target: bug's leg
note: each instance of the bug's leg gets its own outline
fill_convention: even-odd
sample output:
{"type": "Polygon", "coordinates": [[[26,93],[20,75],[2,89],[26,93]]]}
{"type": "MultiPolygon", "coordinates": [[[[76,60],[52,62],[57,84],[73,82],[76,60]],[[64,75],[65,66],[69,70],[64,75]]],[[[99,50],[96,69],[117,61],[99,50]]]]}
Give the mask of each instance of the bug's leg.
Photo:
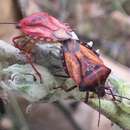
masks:
{"type": "Polygon", "coordinates": [[[87,46],[87,42],[83,41],[82,43],[80,40],[80,44],[85,45],[83,46],[87,46]]]}
{"type": "Polygon", "coordinates": [[[74,86],[73,86],[69,88],[66,87],[68,86],[62,86],[53,88],[53,89],[57,89],[60,88],[64,90],[66,92],[67,92],[71,91],[77,87],[76,85],[74,86]]]}
{"type": "Polygon", "coordinates": [[[82,44],[84,46],[89,48],[90,49],[94,48],[93,47],[93,42],[92,41],[88,42],[84,41],[79,43],[82,44]]]}
{"type": "Polygon", "coordinates": [[[18,48],[19,48],[19,47],[16,41],[17,40],[26,36],[23,35],[19,35],[21,36],[13,37],[12,41],[13,41],[15,47],[18,48]]]}
{"type": "Polygon", "coordinates": [[[112,88],[108,88],[108,89],[110,92],[112,96],[114,101],[116,100],[116,99],[111,89],[112,88]]]}
{"type": "Polygon", "coordinates": [[[109,90],[111,95],[113,99],[113,101],[116,101],[115,95],[113,93],[110,87],[104,87],[104,89],[109,90]]]}
{"type": "Polygon", "coordinates": [[[68,88],[64,91],[68,92],[71,91],[77,87],[77,85],[76,85],[74,86],[73,86],[69,88],[68,88]]]}
{"type": "Polygon", "coordinates": [[[89,95],[89,91],[86,91],[86,94],[85,101],[83,102],[88,103],[89,95]]]}
{"type": "Polygon", "coordinates": [[[113,93],[110,87],[105,87],[105,89],[110,91],[110,93],[108,93],[106,92],[107,95],[111,95],[112,96],[112,100],[115,101],[121,102],[121,100],[116,98],[116,97],[123,98],[129,100],[130,100],[129,98],[122,96],[114,94],[113,93]]]}
{"type": "Polygon", "coordinates": [[[68,78],[71,76],[63,75],[54,74],[55,77],[68,78]]]}
{"type": "Polygon", "coordinates": [[[42,77],[38,70],[37,69],[34,65],[32,61],[31,56],[30,56],[26,54],[25,55],[29,63],[32,67],[38,76],[40,80],[40,83],[42,83],[42,77]]]}

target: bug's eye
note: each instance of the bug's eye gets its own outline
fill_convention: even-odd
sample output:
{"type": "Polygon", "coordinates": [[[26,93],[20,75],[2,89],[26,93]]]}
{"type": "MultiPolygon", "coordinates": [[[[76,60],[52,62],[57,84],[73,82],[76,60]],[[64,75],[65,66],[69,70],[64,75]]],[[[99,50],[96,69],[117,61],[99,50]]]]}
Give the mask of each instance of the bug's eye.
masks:
{"type": "Polygon", "coordinates": [[[21,28],[20,24],[16,24],[16,28],[19,29],[21,28]]]}

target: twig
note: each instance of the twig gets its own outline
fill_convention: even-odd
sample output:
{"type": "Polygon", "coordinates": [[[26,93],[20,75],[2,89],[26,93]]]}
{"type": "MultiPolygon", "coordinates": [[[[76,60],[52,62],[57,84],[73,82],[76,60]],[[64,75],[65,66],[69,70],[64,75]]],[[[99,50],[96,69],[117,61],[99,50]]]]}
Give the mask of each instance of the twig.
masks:
{"type": "Polygon", "coordinates": [[[54,105],[60,109],[64,114],[64,115],[71,124],[75,130],[83,130],[77,123],[72,116],[72,113],[67,109],[63,103],[59,101],[60,102],[55,102],[54,105]]]}

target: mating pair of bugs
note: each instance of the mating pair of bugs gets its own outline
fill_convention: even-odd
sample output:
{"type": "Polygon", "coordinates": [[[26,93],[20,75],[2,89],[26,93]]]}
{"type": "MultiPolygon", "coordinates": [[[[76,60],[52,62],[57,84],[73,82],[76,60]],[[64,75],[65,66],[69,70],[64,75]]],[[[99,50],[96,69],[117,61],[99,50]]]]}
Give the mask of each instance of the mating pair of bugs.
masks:
{"type": "MultiPolygon", "coordinates": [[[[51,16],[44,12],[39,12],[25,18],[24,18],[17,23],[2,23],[5,24],[16,24],[16,28],[20,29],[24,34],[25,35],[14,37],[13,40],[14,46],[22,51],[26,56],[29,62],[32,66],[39,77],[41,82],[42,80],[41,74],[38,71],[33,64],[31,60],[31,54],[32,48],[36,45],[37,41],[41,41],[53,43],[54,42],[60,42],[62,45],[61,54],[62,52],[63,61],[64,61],[63,65],[66,69],[67,74],[75,81],[76,85],[76,87],[78,86],[80,91],[82,91],[86,92],[86,100],[88,99],[90,91],[95,92],[98,96],[99,97],[103,97],[105,94],[105,89],[109,90],[111,95],[112,95],[113,99],[115,99],[115,97],[111,90],[111,88],[104,85],[111,71],[112,70],[105,66],[103,62],[100,58],[98,53],[94,50],[90,44],[89,45],[84,42],[79,41],[75,34],[74,33],[68,25],[51,16]],[[20,39],[27,39],[26,42],[20,43],[22,42],[18,42],[19,40],[20,39]]],[[[67,90],[72,90],[75,86],[67,90]]]]}

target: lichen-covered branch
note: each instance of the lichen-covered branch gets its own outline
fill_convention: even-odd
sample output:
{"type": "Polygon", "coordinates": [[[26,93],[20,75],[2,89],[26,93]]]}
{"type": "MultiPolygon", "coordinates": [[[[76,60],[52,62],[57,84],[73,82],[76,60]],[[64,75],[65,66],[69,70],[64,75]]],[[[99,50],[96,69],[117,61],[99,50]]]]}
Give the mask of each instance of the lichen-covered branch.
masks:
{"type": "MultiPolygon", "coordinates": [[[[14,64],[2,69],[1,72],[1,79],[0,86],[6,91],[10,91],[16,90],[24,97],[31,102],[33,102],[41,100],[47,102],[51,102],[61,100],[69,99],[73,99],[79,101],[84,101],[85,93],[79,91],[78,87],[70,92],[66,92],[61,88],[66,86],[70,87],[74,85],[74,83],[71,79],[67,78],[59,77],[55,77],[54,74],[64,75],[65,74],[62,67],[60,59],[59,52],[60,46],[50,45],[39,45],[34,51],[34,58],[36,58],[36,63],[40,64],[38,65],[35,64],[39,71],[42,75],[43,79],[42,85],[39,81],[38,77],[33,70],[29,64],[19,65],[21,64],[14,64]],[[35,75],[37,80],[35,82],[33,75],[35,75]]],[[[130,130],[130,100],[124,99],[120,97],[115,97],[119,100],[117,101],[112,101],[110,98],[108,99],[104,97],[101,101],[101,113],[117,124],[122,128],[129,130],[130,130]],[[121,102],[118,101],[120,100],[121,102]]],[[[112,89],[114,94],[130,98],[130,84],[118,78],[115,74],[111,73],[111,74],[108,79],[107,83],[112,89]]],[[[99,102],[98,98],[90,98],[88,102],[88,104],[97,110],[99,109],[99,102]]],[[[0,57],[6,56],[1,54],[0,52],[0,57]]],[[[11,54],[15,55],[15,52],[11,54]]],[[[16,61],[18,61],[16,55],[16,61]]],[[[6,47],[6,42],[5,45],[6,47]]],[[[2,59],[1,57],[0,60],[2,59]]]]}

